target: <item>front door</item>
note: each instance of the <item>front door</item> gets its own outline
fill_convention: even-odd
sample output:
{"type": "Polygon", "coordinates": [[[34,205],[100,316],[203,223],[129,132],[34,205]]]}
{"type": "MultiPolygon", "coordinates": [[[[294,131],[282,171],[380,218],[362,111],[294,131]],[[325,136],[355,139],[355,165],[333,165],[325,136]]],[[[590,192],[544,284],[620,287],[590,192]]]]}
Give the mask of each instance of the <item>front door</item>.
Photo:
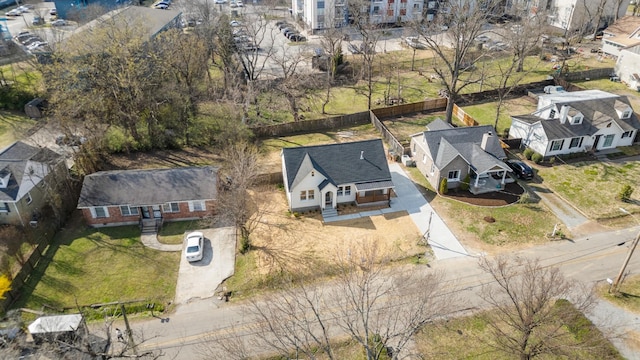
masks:
{"type": "Polygon", "coordinates": [[[147,206],[145,206],[140,208],[142,214],[142,218],[145,219],[146,219],[150,218],[150,214],[149,210],[147,206]]]}
{"type": "Polygon", "coordinates": [[[162,217],[160,207],[160,205],[154,205],[152,206],[153,214],[154,218],[160,218],[162,217]]]}
{"type": "Polygon", "coordinates": [[[332,207],[332,201],[333,193],[330,191],[325,194],[325,208],[328,207],[332,207]]]}
{"type": "Polygon", "coordinates": [[[597,146],[599,141],[601,137],[601,135],[596,135],[595,140],[593,146],[593,150],[597,150],[597,146]]]}

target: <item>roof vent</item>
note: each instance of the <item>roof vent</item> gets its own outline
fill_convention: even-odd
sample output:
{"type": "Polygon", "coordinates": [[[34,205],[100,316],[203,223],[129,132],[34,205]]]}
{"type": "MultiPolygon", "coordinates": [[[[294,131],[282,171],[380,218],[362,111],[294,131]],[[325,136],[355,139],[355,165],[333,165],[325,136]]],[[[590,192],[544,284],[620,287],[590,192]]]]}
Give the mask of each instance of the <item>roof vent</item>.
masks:
{"type": "Polygon", "coordinates": [[[364,151],[361,151],[360,158],[360,160],[363,160],[364,158],[364,151]]]}

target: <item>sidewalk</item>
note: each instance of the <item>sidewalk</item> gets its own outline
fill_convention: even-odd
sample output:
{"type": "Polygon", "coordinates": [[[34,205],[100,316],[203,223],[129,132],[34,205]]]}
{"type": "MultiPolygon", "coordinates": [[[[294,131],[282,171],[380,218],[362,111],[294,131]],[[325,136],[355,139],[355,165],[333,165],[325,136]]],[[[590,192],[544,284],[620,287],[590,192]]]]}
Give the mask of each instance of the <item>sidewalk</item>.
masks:
{"type": "Polygon", "coordinates": [[[173,252],[182,251],[182,244],[163,244],[158,241],[156,232],[151,234],[141,234],[141,242],[147,247],[157,250],[162,251],[173,252]]]}

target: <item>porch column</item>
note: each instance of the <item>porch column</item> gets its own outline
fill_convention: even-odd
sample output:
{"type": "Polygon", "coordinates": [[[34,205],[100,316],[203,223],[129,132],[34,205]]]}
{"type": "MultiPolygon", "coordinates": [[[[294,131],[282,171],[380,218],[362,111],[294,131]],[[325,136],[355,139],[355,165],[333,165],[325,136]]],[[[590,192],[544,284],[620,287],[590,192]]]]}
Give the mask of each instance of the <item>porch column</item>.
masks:
{"type": "Polygon", "coordinates": [[[480,174],[476,174],[475,183],[475,185],[473,186],[478,187],[479,175],[480,174]]]}
{"type": "Polygon", "coordinates": [[[505,184],[506,172],[507,174],[506,169],[504,172],[503,170],[503,174],[502,178],[501,183],[503,185],[505,184]]]}

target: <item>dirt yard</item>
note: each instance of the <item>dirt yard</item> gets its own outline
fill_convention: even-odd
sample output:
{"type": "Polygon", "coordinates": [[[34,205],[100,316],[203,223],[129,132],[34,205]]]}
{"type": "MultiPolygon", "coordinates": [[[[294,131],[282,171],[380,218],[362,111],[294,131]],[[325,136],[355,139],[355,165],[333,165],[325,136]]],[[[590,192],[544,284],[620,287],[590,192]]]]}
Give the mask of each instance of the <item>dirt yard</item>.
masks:
{"type": "Polygon", "coordinates": [[[295,217],[288,212],[286,198],[284,192],[275,188],[260,193],[261,202],[267,205],[268,210],[263,210],[260,223],[253,232],[253,245],[258,251],[258,268],[263,272],[292,269],[318,271],[319,267],[329,268],[332,264],[332,259],[348,254],[361,246],[363,241],[371,241],[376,244],[379,252],[392,260],[402,259],[419,254],[424,254],[429,248],[418,244],[421,234],[406,212],[401,212],[346,221],[324,224],[319,212],[305,214],[295,217]]]}

